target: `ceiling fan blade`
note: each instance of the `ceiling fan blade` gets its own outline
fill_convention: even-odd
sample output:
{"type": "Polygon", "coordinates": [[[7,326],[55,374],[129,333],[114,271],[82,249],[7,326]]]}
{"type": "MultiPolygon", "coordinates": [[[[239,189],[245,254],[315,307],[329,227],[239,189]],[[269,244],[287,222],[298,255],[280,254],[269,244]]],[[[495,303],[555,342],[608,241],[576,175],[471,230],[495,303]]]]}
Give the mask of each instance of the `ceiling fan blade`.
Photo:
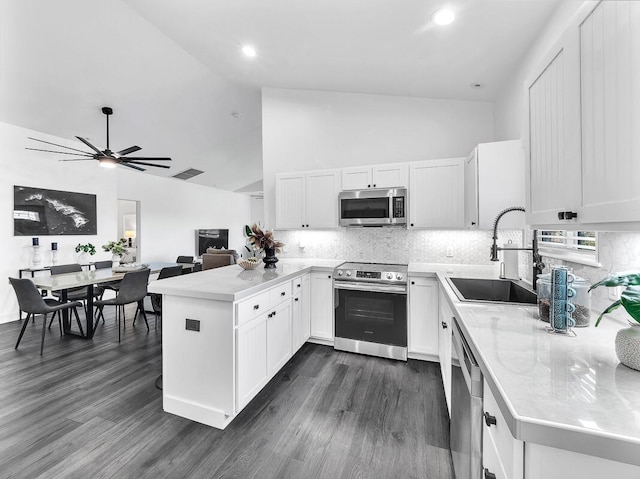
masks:
{"type": "MultiPolygon", "coordinates": [[[[94,155],[87,152],[83,152],[83,154],[68,152],[64,152],[49,150],[42,149],[28,148],[24,148],[28,150],[47,152],[59,154],[69,155],[82,156],[87,157],[93,159],[94,155]]],[[[76,150],[79,151],[81,150],[76,150]]]]}
{"type": "Polygon", "coordinates": [[[134,152],[141,150],[142,148],[138,146],[131,146],[131,147],[124,149],[116,153],[119,154],[117,155],[124,156],[134,152]]]}
{"type": "Polygon", "coordinates": [[[168,169],[171,167],[167,165],[161,165],[145,162],[134,160],[135,161],[125,162],[121,162],[121,164],[130,165],[134,164],[137,165],[143,165],[152,167],[156,167],[168,169]]]}
{"type": "Polygon", "coordinates": [[[105,154],[104,153],[96,147],[93,145],[87,140],[78,136],[75,137],[82,142],[97,153],[101,155],[105,154]]]}
{"type": "Polygon", "coordinates": [[[95,158],[91,157],[89,158],[75,158],[61,159],[57,161],[80,161],[95,160],[95,158]]]}
{"type": "Polygon", "coordinates": [[[133,160],[138,161],[136,160],[151,161],[172,161],[172,159],[167,157],[124,157],[120,159],[128,161],[133,160]]]}
{"type": "Polygon", "coordinates": [[[143,168],[137,167],[137,166],[121,162],[117,163],[122,166],[123,166],[135,169],[141,171],[147,171],[143,168]]]}
{"type": "MultiPolygon", "coordinates": [[[[73,148],[67,146],[54,143],[43,140],[37,139],[32,137],[28,137],[28,139],[44,143],[51,145],[69,149],[70,150],[77,151],[83,153],[87,153],[83,151],[73,148]]],[[[46,150],[41,150],[44,151],[46,150]]]]}

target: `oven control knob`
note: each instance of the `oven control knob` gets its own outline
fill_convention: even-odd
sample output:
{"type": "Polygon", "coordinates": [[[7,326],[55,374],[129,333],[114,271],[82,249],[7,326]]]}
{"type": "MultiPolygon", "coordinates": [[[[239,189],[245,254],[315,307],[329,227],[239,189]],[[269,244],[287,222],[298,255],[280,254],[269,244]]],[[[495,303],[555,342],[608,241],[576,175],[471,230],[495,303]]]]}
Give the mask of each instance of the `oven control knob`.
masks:
{"type": "Polygon", "coordinates": [[[388,280],[392,280],[393,278],[393,273],[390,272],[386,274],[386,277],[388,280]]]}
{"type": "Polygon", "coordinates": [[[349,270],[346,271],[346,276],[349,276],[347,277],[351,276],[351,271],[349,270]]]}
{"type": "Polygon", "coordinates": [[[402,280],[403,278],[402,274],[398,273],[397,275],[396,273],[396,279],[398,280],[402,280]]]}
{"type": "Polygon", "coordinates": [[[338,272],[338,276],[343,276],[344,273],[343,270],[339,270],[338,272]]]}

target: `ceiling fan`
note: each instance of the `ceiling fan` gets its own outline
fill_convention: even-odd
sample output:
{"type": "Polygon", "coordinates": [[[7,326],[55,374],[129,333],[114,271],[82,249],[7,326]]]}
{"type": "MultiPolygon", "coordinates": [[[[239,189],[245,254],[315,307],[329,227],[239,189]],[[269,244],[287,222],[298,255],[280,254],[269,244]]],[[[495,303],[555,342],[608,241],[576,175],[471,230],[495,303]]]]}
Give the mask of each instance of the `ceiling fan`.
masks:
{"type": "Polygon", "coordinates": [[[158,162],[165,161],[163,162],[172,161],[169,157],[129,157],[128,155],[142,149],[138,146],[132,146],[117,152],[111,151],[109,145],[109,116],[113,114],[112,108],[103,106],[102,111],[106,116],[106,150],[101,150],[82,137],[76,136],[76,138],[90,148],[94,152],[87,152],[73,148],[30,137],[27,138],[35,141],[67,149],[72,151],[56,151],[43,149],[25,148],[31,150],[76,156],[81,158],[65,158],[58,161],[78,161],[95,160],[99,161],[101,166],[109,168],[113,168],[118,165],[145,172],[145,168],[136,165],[141,165],[160,168],[171,168],[167,165],[149,163],[149,161],[158,162]]]}

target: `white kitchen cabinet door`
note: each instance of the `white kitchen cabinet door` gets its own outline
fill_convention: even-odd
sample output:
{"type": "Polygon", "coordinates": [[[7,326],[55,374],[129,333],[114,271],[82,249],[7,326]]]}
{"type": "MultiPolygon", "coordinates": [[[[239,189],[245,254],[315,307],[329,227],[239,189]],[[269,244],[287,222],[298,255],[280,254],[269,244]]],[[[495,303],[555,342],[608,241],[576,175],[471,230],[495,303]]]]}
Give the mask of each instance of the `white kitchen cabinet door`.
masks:
{"type": "Polygon", "coordinates": [[[277,174],[275,187],[276,191],[276,216],[275,220],[276,228],[281,229],[296,229],[304,227],[306,219],[305,200],[305,173],[293,173],[291,174],[277,174]]]}
{"type": "Polygon", "coordinates": [[[458,228],[464,226],[464,158],[455,158],[453,159],[431,160],[410,163],[410,172],[409,207],[410,211],[409,226],[417,228],[458,228]]]}
{"type": "Polygon", "coordinates": [[[342,190],[355,190],[371,188],[373,183],[372,180],[372,168],[368,166],[358,167],[344,168],[341,170],[342,178],[342,190]]]}
{"type": "Polygon", "coordinates": [[[263,387],[267,380],[267,325],[266,321],[267,315],[265,314],[252,321],[237,328],[235,333],[236,339],[236,407],[239,412],[257,393],[263,387]]]}
{"type": "MultiPolygon", "coordinates": [[[[524,154],[521,140],[505,141],[479,144],[465,161],[465,226],[469,228],[492,229],[495,219],[500,212],[509,207],[517,206],[526,207],[524,154]]],[[[521,229],[525,227],[525,215],[521,213],[515,213],[504,216],[500,223],[500,228],[511,229],[521,229]]]]}
{"type": "Polygon", "coordinates": [[[300,347],[310,338],[311,318],[311,303],[310,280],[310,274],[306,274],[302,276],[301,287],[302,290],[299,296],[301,304],[301,336],[300,347]]]}
{"type": "Polygon", "coordinates": [[[311,319],[311,326],[310,336],[313,338],[333,342],[334,338],[334,324],[333,289],[332,278],[330,273],[323,273],[317,272],[310,274],[310,281],[311,303],[310,309],[311,319]]]}
{"type": "Polygon", "coordinates": [[[408,185],[408,163],[399,163],[397,164],[390,164],[373,166],[372,171],[373,188],[392,188],[401,187],[406,188],[408,185]]]}
{"type": "Polygon", "coordinates": [[[295,354],[300,348],[310,337],[310,300],[309,296],[310,290],[310,278],[308,273],[299,278],[294,281],[294,296],[292,302],[292,354],[295,354]]]}
{"type": "Polygon", "coordinates": [[[338,215],[338,196],[340,188],[340,170],[322,170],[324,171],[310,172],[306,173],[305,195],[306,213],[305,227],[312,228],[336,228],[339,226],[338,215]]]}
{"type": "Polygon", "coordinates": [[[291,342],[292,354],[296,353],[305,340],[301,339],[303,335],[302,330],[302,304],[300,295],[292,297],[291,310],[292,310],[291,317],[291,342]]]}
{"type": "Polygon", "coordinates": [[[440,364],[440,368],[448,411],[450,417],[451,411],[451,381],[452,351],[452,338],[451,329],[453,326],[453,312],[444,294],[441,290],[439,300],[440,319],[439,330],[439,341],[438,348],[440,364]]]}
{"type": "Polygon", "coordinates": [[[593,9],[580,26],[580,75],[582,143],[582,209],[577,220],[583,223],[598,223],[640,221],[640,189],[637,185],[640,177],[640,66],[640,2],[601,2],[593,9]]]}
{"type": "Polygon", "coordinates": [[[266,333],[267,337],[266,341],[267,355],[267,374],[268,378],[273,377],[292,356],[291,347],[291,325],[292,313],[290,300],[285,300],[271,312],[267,314],[266,325],[266,333]]]}
{"type": "Polygon", "coordinates": [[[528,224],[538,225],[567,224],[567,220],[557,218],[560,212],[578,212],[580,205],[581,171],[580,146],[580,109],[579,50],[577,29],[569,29],[561,39],[550,51],[531,77],[526,82],[526,89],[529,113],[528,117],[528,136],[525,141],[528,160],[527,174],[528,196],[528,224]]]}
{"type": "Polygon", "coordinates": [[[435,360],[439,357],[438,345],[439,327],[438,288],[438,281],[434,278],[415,277],[410,279],[409,290],[409,308],[408,349],[409,357],[416,359],[435,360]]]}

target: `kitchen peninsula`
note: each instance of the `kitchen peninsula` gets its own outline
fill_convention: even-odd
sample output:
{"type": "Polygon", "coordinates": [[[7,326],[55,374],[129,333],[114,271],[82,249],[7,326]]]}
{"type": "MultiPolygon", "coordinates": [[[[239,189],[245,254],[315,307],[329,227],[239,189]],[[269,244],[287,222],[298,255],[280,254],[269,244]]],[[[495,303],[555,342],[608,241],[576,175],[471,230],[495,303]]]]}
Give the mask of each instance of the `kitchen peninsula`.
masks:
{"type": "Polygon", "coordinates": [[[245,270],[235,265],[167,279],[149,284],[149,292],[163,294],[163,407],[165,411],[223,430],[309,338],[327,345],[332,335],[331,272],[343,260],[288,260],[279,262],[276,269],[266,270],[261,267],[254,270],[245,270]],[[318,307],[312,307],[311,282],[318,307]]]}

